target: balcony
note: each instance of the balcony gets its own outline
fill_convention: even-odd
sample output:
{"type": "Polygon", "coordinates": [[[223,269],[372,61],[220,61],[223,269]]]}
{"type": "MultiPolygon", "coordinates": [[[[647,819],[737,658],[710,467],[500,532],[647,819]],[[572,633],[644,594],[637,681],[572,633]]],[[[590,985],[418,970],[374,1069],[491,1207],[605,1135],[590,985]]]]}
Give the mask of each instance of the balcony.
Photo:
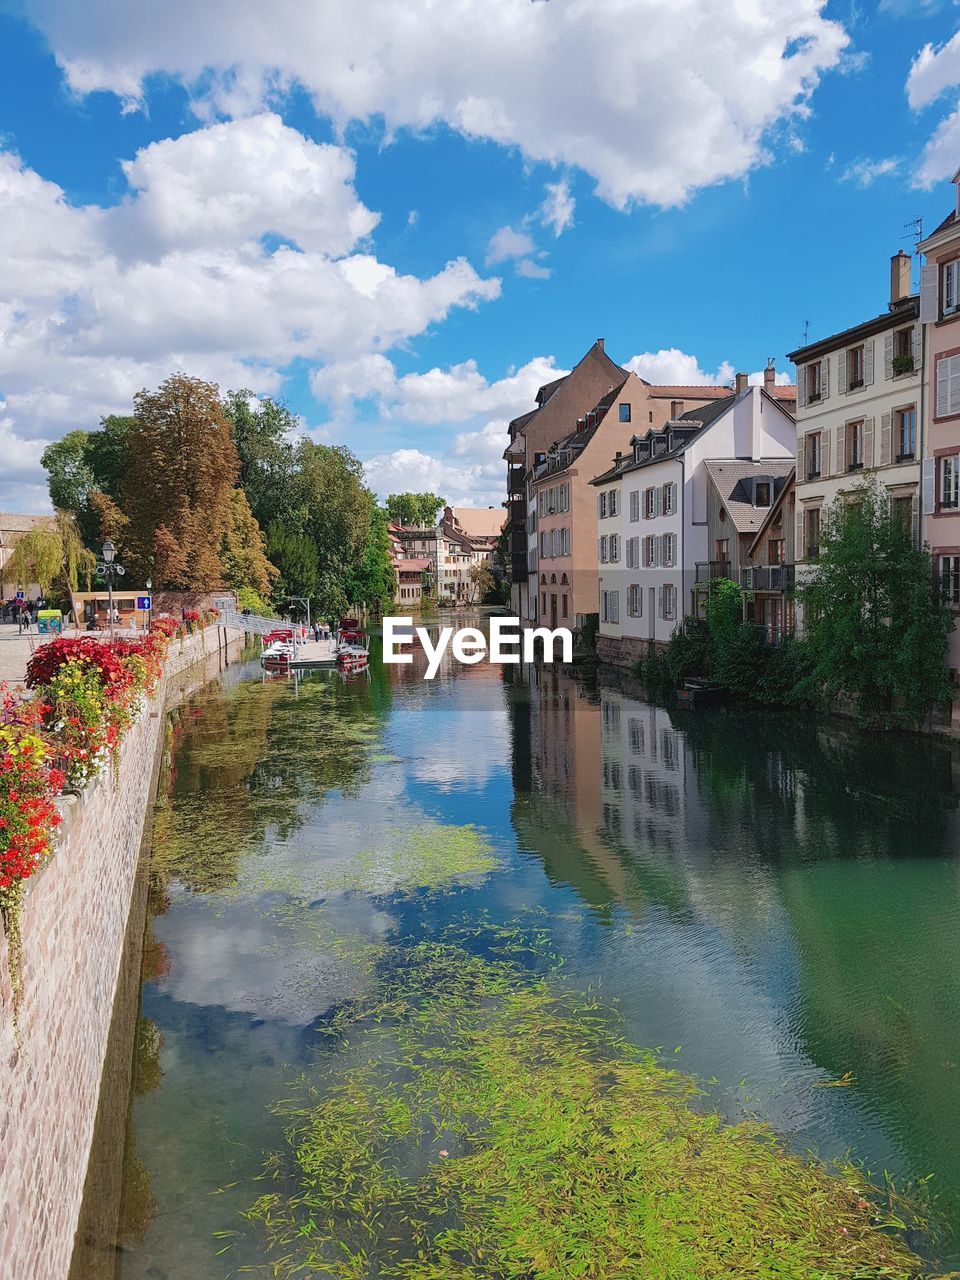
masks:
{"type": "Polygon", "coordinates": [[[697,562],[696,567],[696,576],[695,580],[697,585],[706,584],[716,578],[730,578],[731,565],[729,561],[710,561],[708,562],[697,562]]]}
{"type": "Polygon", "coordinates": [[[782,592],[792,590],[794,585],[794,565],[761,565],[741,568],[741,588],[747,591],[782,592]]]}

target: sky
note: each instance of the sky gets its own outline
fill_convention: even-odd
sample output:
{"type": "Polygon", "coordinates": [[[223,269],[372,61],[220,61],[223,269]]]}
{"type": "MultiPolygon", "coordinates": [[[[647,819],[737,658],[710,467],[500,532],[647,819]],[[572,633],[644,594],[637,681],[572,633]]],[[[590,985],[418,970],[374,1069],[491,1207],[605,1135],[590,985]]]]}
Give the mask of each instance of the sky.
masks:
{"type": "Polygon", "coordinates": [[[376,493],[429,489],[460,505],[500,505],[507,421],[531,407],[537,387],[571,367],[601,335],[612,358],[656,382],[728,381],[737,370],[756,374],[771,356],[787,381],[786,351],[881,312],[888,301],[890,254],[913,248],[915,218],[929,232],[953,206],[952,174],[960,165],[960,6],[950,0],[843,0],[442,0],[165,0],[0,0],[0,510],[45,511],[49,506],[40,456],[47,442],[131,407],[133,394],[179,371],[286,401],[313,440],[350,447],[376,493]]]}

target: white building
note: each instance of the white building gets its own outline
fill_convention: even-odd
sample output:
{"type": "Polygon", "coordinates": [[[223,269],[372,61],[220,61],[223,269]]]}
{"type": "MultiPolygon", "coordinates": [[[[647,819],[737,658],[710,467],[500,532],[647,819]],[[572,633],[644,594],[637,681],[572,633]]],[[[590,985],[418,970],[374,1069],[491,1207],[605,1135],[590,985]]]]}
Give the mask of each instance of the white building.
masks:
{"type": "MultiPolygon", "coordinates": [[[[707,564],[730,561],[722,546],[708,546],[708,479],[704,463],[710,460],[792,461],[796,450],[796,426],[787,408],[761,386],[746,386],[746,375],[738,374],[735,392],[634,438],[632,453],[615,460],[612,469],[591,481],[597,491],[597,542],[600,568],[598,654],[606,660],[628,666],[643,655],[650,643],[666,644],[681,618],[696,611],[696,582],[707,564]]],[[[730,539],[738,536],[731,522],[730,539]]]]}

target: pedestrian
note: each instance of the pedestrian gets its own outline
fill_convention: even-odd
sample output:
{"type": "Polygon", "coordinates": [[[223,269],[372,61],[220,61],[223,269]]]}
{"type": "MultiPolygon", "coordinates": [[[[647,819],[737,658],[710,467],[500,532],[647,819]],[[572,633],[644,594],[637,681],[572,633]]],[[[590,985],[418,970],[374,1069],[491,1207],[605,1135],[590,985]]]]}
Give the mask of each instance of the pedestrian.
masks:
{"type": "Polygon", "coordinates": [[[315,620],[313,623],[313,633],[315,642],[319,643],[321,638],[321,628],[319,623],[315,620]]]}

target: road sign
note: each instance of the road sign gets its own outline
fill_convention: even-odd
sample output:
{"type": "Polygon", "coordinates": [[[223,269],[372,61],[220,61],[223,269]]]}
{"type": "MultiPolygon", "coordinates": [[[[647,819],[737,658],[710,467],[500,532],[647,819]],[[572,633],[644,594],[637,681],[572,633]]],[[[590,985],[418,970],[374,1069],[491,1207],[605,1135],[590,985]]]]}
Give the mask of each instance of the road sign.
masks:
{"type": "Polygon", "coordinates": [[[137,597],[136,608],[140,611],[150,611],[152,608],[152,596],[147,595],[137,597]]]}
{"type": "Polygon", "coordinates": [[[25,600],[25,593],[23,589],[19,589],[16,593],[16,599],[21,602],[25,600]]]}

